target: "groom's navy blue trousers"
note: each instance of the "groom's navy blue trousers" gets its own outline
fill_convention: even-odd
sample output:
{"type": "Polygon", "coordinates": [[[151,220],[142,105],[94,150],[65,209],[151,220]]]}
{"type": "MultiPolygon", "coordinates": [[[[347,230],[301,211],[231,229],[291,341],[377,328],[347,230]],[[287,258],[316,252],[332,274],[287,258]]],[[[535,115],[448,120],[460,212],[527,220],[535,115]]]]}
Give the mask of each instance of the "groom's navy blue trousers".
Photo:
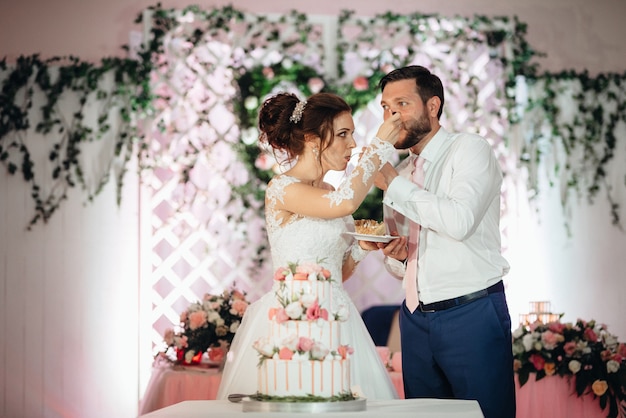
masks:
{"type": "Polygon", "coordinates": [[[418,308],[412,315],[403,302],[400,313],[400,321],[403,377],[406,398],[449,398],[478,400],[485,418],[515,418],[515,394],[511,331],[511,321],[504,292],[497,292],[456,307],[434,312],[423,312],[418,308]]]}

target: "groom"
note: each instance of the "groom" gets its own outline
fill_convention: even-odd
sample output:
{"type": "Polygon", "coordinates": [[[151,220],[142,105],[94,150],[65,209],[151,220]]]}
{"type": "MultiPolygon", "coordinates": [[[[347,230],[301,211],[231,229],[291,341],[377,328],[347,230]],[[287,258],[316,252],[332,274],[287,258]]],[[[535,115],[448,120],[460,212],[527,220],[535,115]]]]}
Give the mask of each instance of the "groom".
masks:
{"type": "Polygon", "coordinates": [[[453,398],[478,400],[485,418],[514,418],[516,410],[512,351],[511,324],[502,279],[510,267],[500,252],[501,245],[499,228],[502,173],[490,144],[483,138],[474,134],[448,132],[439,124],[444,102],[443,86],[439,78],[423,66],[410,66],[392,71],[380,80],[384,120],[399,112],[405,128],[395,148],[411,150],[409,156],[395,168],[387,164],[379,172],[375,184],[385,192],[384,200],[387,226],[390,232],[402,236],[386,244],[378,244],[384,253],[387,269],[402,280],[408,296],[400,309],[401,345],[405,394],[407,398],[453,398]]]}

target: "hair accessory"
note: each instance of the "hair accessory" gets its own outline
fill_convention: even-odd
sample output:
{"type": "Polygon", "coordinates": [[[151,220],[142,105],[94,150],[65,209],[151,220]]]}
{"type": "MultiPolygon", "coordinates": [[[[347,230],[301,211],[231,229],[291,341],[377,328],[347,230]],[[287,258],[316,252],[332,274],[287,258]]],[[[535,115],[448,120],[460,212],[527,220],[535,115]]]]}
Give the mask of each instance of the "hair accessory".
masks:
{"type": "Polygon", "coordinates": [[[301,120],[304,109],[308,101],[304,100],[300,100],[296,105],[289,120],[293,123],[296,124],[301,120]]]}

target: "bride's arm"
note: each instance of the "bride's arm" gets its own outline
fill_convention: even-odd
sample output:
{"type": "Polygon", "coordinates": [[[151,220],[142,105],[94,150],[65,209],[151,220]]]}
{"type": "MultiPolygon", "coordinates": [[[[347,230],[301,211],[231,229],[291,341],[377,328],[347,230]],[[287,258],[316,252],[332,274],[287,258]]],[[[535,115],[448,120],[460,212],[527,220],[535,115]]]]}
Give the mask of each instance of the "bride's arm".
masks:
{"type": "Polygon", "coordinates": [[[395,154],[395,149],[392,144],[376,137],[364,151],[357,165],[348,178],[334,192],[301,183],[294,183],[286,187],[282,201],[278,202],[275,208],[306,216],[330,219],[350,215],[356,211],[366,196],[373,184],[374,175],[382,165],[391,160],[395,154]]]}

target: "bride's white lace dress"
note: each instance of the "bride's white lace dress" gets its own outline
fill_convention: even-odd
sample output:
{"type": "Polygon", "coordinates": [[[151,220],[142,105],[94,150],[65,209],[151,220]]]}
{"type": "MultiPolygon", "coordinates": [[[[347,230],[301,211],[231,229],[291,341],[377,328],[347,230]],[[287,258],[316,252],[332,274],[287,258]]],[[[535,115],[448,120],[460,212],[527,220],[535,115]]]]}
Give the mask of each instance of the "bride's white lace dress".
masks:
{"type": "MultiPolygon", "coordinates": [[[[266,206],[267,227],[274,269],[292,262],[317,262],[331,271],[333,291],[334,306],[345,305],[350,309],[348,321],[341,323],[341,334],[342,344],[347,344],[354,348],[354,353],[351,357],[351,384],[358,387],[367,399],[393,399],[398,397],[394,387],[357,309],[343,288],[342,281],[342,266],[344,258],[349,254],[353,245],[358,245],[352,236],[342,233],[354,230],[354,221],[351,215],[343,218],[325,219],[293,215],[288,219],[278,219],[274,206],[289,185],[299,181],[286,175],[279,175],[271,181],[267,191],[266,206]]],[[[253,348],[253,342],[269,333],[268,309],[276,303],[273,289],[248,307],[242,322],[231,345],[217,397],[224,400],[230,394],[254,394],[257,389],[257,375],[258,353],[253,348]]],[[[336,192],[338,200],[345,196],[346,191],[340,187],[336,192]]],[[[272,280],[271,276],[258,280],[272,280]]]]}

